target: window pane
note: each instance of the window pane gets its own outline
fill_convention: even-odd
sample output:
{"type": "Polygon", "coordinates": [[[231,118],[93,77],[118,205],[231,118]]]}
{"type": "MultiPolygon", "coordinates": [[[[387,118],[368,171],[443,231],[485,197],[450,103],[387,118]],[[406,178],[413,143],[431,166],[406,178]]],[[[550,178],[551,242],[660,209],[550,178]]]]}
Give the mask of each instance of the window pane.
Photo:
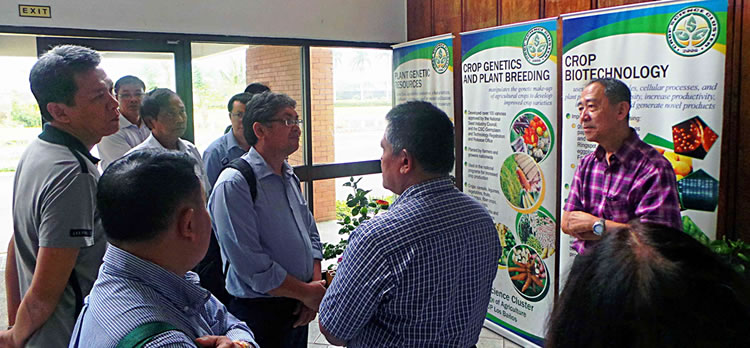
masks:
{"type": "Polygon", "coordinates": [[[385,115],[390,110],[392,102],[391,67],[391,51],[382,49],[338,48],[312,48],[311,56],[312,122],[313,164],[342,163],[378,159],[380,155],[379,143],[385,129],[385,115]]]}
{"type": "Polygon", "coordinates": [[[3,83],[0,83],[0,143],[2,147],[0,154],[0,250],[3,255],[13,232],[12,209],[12,197],[14,176],[18,161],[29,143],[38,136],[41,131],[41,116],[37,103],[30,90],[29,81],[29,75],[31,68],[36,61],[36,40],[34,36],[28,35],[10,35],[0,34],[0,74],[3,78],[3,83]]]}
{"type": "MultiPolygon", "coordinates": [[[[242,92],[249,83],[258,82],[266,85],[274,92],[285,93],[298,102],[296,109],[302,119],[304,108],[302,102],[301,47],[294,46],[244,45],[207,43],[191,43],[192,59],[194,109],[196,146],[202,151],[213,141],[223,135],[230,122],[227,106],[229,99],[234,95],[242,92]]],[[[304,126],[303,127],[300,148],[288,158],[289,163],[294,166],[303,164],[304,126]]]]}

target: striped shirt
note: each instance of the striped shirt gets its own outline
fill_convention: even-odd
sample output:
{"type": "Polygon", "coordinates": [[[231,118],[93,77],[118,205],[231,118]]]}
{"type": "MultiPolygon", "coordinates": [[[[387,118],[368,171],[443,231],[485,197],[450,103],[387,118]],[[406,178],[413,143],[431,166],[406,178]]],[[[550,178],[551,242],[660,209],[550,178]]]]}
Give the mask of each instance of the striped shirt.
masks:
{"type": "MultiPolygon", "coordinates": [[[[621,223],[625,223],[637,217],[641,222],[659,224],[682,230],[680,211],[675,174],[669,161],[651,146],[640,140],[634,129],[631,134],[611,157],[607,164],[605,149],[599,145],[596,150],[583,158],[576,171],[567,200],[564,207],[564,211],[582,211],[609,220],[621,223]]],[[[586,246],[591,245],[590,241],[586,241],[586,246]]]]}
{"type": "Polygon", "coordinates": [[[135,256],[111,244],[106,251],[99,275],[79,317],[70,342],[70,348],[78,346],[95,347],[115,347],[122,338],[133,329],[144,323],[159,321],[167,322],[181,331],[170,331],[157,335],[146,347],[195,347],[194,339],[208,335],[218,335],[255,344],[254,337],[249,328],[227,311],[226,307],[207,291],[199,286],[197,274],[189,271],[183,278],[155,264],[135,256]]]}
{"type": "Polygon", "coordinates": [[[397,200],[388,211],[360,225],[352,234],[335,277],[320,306],[320,325],[335,337],[347,341],[348,347],[467,347],[476,343],[487,311],[492,283],[496,273],[496,263],[500,255],[500,244],[492,219],[485,208],[472,198],[458,191],[447,177],[411,186],[397,200]]]}

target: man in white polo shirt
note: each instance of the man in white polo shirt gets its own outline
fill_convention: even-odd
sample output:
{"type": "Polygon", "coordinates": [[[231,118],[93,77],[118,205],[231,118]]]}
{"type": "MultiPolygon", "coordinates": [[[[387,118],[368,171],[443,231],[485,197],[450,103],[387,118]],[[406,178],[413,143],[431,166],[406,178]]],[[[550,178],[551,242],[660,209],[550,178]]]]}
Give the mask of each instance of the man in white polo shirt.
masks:
{"type": "Polygon", "coordinates": [[[102,170],[106,169],[112,162],[118,159],[131,149],[146,140],[151,133],[150,129],[145,124],[140,115],[140,108],[142,100],[144,96],[145,86],[144,82],[136,76],[126,75],[117,80],[114,86],[114,91],[120,105],[119,129],[115,134],[103,137],[101,141],[97,146],[101,160],[101,166],[102,170]]]}
{"type": "Polygon", "coordinates": [[[99,175],[95,164],[99,161],[88,152],[104,136],[115,133],[118,129],[118,103],[111,92],[111,82],[99,66],[100,58],[98,52],[83,47],[66,45],[55,47],[40,57],[30,73],[31,89],[39,105],[45,123],[43,131],[28,147],[19,161],[14,182],[13,207],[14,235],[12,241],[12,260],[8,261],[8,272],[17,276],[18,280],[5,283],[9,293],[20,295],[20,304],[10,300],[9,313],[16,312],[15,326],[0,333],[0,347],[66,347],[84,298],[90,291],[106,248],[106,241],[95,208],[96,185],[99,175]]]}

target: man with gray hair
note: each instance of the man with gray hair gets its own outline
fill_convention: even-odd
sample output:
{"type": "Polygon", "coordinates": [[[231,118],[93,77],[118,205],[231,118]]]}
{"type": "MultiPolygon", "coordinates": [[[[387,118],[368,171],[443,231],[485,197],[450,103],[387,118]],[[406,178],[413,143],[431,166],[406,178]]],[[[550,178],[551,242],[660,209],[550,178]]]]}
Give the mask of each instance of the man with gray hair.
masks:
{"type": "Polygon", "coordinates": [[[325,290],[321,277],[321,245],[315,221],[301,193],[298,179],[285,159],[298,149],[301,130],[299,116],[295,110],[296,102],[285,94],[266,92],[254,96],[247,105],[243,121],[244,136],[252,148],[238,160],[248,165],[255,178],[250,182],[236,169],[228,168],[221,172],[209,200],[209,207],[226,275],[226,290],[234,297],[229,304],[230,311],[248,324],[255,334],[260,347],[307,347],[307,324],[314,319],[325,290]],[[252,186],[258,190],[253,195],[252,186]]]}
{"type": "Polygon", "coordinates": [[[635,130],[628,125],[631,103],[631,92],[625,83],[617,79],[605,78],[592,81],[583,89],[578,105],[580,116],[579,120],[587,140],[598,143],[596,150],[582,158],[576,170],[561,221],[561,228],[563,232],[576,238],[573,247],[580,253],[597,243],[607,231],[626,227],[629,221],[637,218],[640,222],[658,224],[681,230],[682,226],[675,174],[669,161],[654,148],[641,140],[635,130]]]}
{"type": "Polygon", "coordinates": [[[56,46],[40,57],[30,72],[31,89],[39,105],[45,123],[42,134],[30,144],[19,161],[14,182],[13,209],[14,232],[11,251],[7,263],[7,272],[18,277],[17,281],[7,276],[6,285],[10,299],[20,296],[20,304],[10,302],[9,313],[16,313],[14,327],[0,333],[0,346],[17,347],[66,347],[85,296],[89,293],[97,274],[106,245],[99,218],[95,212],[94,201],[99,173],[96,165],[99,160],[91,155],[90,150],[103,137],[118,131],[118,102],[111,93],[111,81],[99,66],[100,56],[96,51],[78,46],[56,46]]]}
{"type": "Polygon", "coordinates": [[[395,107],[386,116],[388,123],[381,145],[383,152],[381,159],[383,186],[400,196],[384,214],[380,214],[363,223],[352,233],[334,279],[321,303],[319,324],[321,331],[332,344],[353,347],[469,347],[476,344],[486,313],[500,252],[500,243],[491,217],[486,209],[474,199],[458,191],[448,174],[454,165],[454,127],[445,113],[428,102],[408,102],[395,107]]]}

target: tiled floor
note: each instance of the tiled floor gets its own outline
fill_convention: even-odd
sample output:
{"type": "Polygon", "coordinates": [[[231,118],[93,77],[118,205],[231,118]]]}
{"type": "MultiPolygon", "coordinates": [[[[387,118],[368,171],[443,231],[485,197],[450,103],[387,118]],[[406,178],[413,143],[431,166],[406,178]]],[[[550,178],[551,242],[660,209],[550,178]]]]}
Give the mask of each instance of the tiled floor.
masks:
{"type": "MultiPolygon", "coordinates": [[[[520,346],[485,328],[483,328],[480,334],[479,341],[476,348],[522,348],[520,346]]],[[[308,348],[326,348],[337,347],[335,346],[329,345],[324,336],[320,333],[317,321],[317,319],[309,324],[308,344],[308,348]]]]}

